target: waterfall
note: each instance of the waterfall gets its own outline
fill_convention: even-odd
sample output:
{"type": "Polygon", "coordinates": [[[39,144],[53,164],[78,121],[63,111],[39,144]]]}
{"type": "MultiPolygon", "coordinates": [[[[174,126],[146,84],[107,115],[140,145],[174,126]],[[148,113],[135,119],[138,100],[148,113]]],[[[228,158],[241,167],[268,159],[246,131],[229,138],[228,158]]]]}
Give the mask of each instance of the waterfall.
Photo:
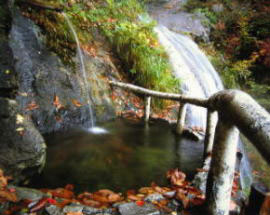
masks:
{"type": "MultiPolygon", "coordinates": [[[[207,98],[219,91],[224,89],[221,79],[203,52],[199,48],[196,43],[192,41],[189,37],[173,32],[162,26],[157,26],[155,30],[161,43],[165,49],[167,53],[175,76],[181,80],[181,93],[194,97],[207,98]]],[[[206,129],[206,109],[196,106],[187,104],[187,108],[186,125],[191,126],[198,126],[206,129]]],[[[241,161],[239,172],[241,173],[240,181],[241,179],[242,190],[250,186],[252,179],[249,161],[245,155],[242,142],[239,137],[239,142],[238,146],[240,150],[244,155],[241,161]]]]}
{"type": "Polygon", "coordinates": [[[71,31],[76,43],[77,48],[77,52],[80,64],[80,72],[82,76],[83,80],[84,90],[85,91],[84,93],[86,97],[88,110],[90,121],[90,128],[87,130],[92,133],[99,134],[107,133],[108,132],[104,129],[99,127],[95,127],[93,113],[93,111],[91,107],[91,100],[89,92],[88,93],[89,86],[86,75],[85,66],[82,52],[77,34],[70,20],[67,15],[63,12],[62,13],[71,31]]]}
{"type": "MultiPolygon", "coordinates": [[[[159,26],[154,29],[158,35],[160,43],[162,44],[166,51],[169,57],[170,62],[172,66],[174,75],[181,80],[181,93],[187,95],[194,97],[207,98],[213,94],[223,89],[223,85],[217,73],[205,55],[193,41],[187,36],[172,32],[163,26],[159,26]]],[[[205,128],[206,124],[206,109],[196,106],[187,104],[187,115],[186,124],[191,127],[193,126],[197,126],[205,128]]]]}
{"type": "Polygon", "coordinates": [[[90,127],[94,127],[93,112],[91,106],[91,100],[90,96],[88,92],[89,86],[86,75],[85,67],[83,58],[82,49],[81,51],[79,40],[75,30],[70,20],[67,15],[63,12],[62,13],[71,31],[76,43],[77,48],[77,52],[80,64],[80,71],[83,78],[83,83],[85,87],[85,93],[84,93],[86,97],[87,101],[88,110],[91,124],[90,123],[90,127]]]}

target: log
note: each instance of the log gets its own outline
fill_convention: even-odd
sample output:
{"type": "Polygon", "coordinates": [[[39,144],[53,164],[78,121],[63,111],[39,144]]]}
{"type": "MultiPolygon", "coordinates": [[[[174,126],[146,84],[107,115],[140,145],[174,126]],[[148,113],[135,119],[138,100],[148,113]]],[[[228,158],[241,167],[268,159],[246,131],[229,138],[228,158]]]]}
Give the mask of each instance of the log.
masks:
{"type": "Polygon", "coordinates": [[[58,4],[54,4],[43,1],[37,0],[21,0],[16,2],[19,4],[26,4],[30,6],[31,7],[35,7],[40,9],[51,10],[58,12],[63,12],[64,8],[64,7],[58,4]]]}
{"type": "Polygon", "coordinates": [[[134,92],[148,96],[171,100],[179,101],[184,103],[188,103],[196,105],[207,108],[208,106],[208,99],[204,99],[193,97],[189,97],[184,95],[171,93],[165,93],[157,91],[151,90],[141,87],[139,87],[135,85],[119,82],[113,81],[109,81],[110,84],[114,86],[120,87],[124,89],[130,90],[134,92]]]}
{"type": "Polygon", "coordinates": [[[207,114],[207,122],[205,135],[204,146],[204,158],[205,158],[209,155],[211,155],[213,147],[214,141],[215,132],[218,116],[216,111],[211,111],[213,110],[208,109],[207,114]]]}
{"type": "Polygon", "coordinates": [[[223,113],[225,119],[236,125],[241,132],[251,141],[261,154],[268,163],[270,163],[270,114],[262,107],[250,96],[242,91],[236,90],[225,90],[217,93],[210,97],[209,102],[209,107],[214,110],[216,110],[220,113],[223,113]]]}
{"type": "Polygon", "coordinates": [[[180,103],[178,114],[176,129],[176,133],[180,135],[182,135],[184,130],[185,122],[186,111],[186,107],[185,103],[181,104],[180,103]]]}
{"type": "Polygon", "coordinates": [[[150,96],[146,96],[145,99],[145,122],[148,123],[149,121],[150,114],[151,102],[151,97],[150,96]]]}
{"type": "Polygon", "coordinates": [[[239,132],[237,128],[228,120],[219,114],[219,118],[218,123],[216,129],[216,134],[214,140],[214,144],[210,169],[207,181],[206,192],[206,207],[208,215],[228,215],[229,213],[231,194],[232,187],[236,160],[237,144],[239,136],[239,132]]]}

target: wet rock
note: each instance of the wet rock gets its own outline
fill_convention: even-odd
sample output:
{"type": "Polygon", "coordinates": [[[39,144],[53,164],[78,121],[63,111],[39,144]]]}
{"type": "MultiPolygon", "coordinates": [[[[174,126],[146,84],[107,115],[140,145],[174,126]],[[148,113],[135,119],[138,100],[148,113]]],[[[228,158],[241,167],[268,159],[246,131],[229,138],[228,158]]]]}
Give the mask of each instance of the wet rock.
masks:
{"type": "Polygon", "coordinates": [[[19,86],[17,100],[23,113],[30,115],[41,133],[48,133],[55,130],[64,129],[72,126],[79,125],[89,122],[89,110],[86,104],[87,98],[80,93],[83,91],[80,81],[71,69],[64,66],[59,58],[53,53],[49,52],[45,45],[44,36],[43,38],[39,28],[30,20],[22,16],[19,10],[15,9],[14,12],[9,43],[16,61],[14,65],[18,78],[19,86]],[[57,95],[61,108],[53,104],[57,95]],[[74,100],[76,100],[83,105],[74,105],[74,100]],[[29,104],[36,104],[34,109],[29,108],[29,104]]]}
{"type": "Polygon", "coordinates": [[[139,215],[137,214],[144,215],[160,215],[160,211],[156,209],[153,205],[148,203],[141,206],[136,205],[136,203],[132,202],[130,203],[125,203],[118,206],[119,211],[121,215],[139,215]]]}
{"type": "Polygon", "coordinates": [[[16,192],[16,197],[17,195],[18,200],[22,200],[27,199],[33,201],[37,201],[44,197],[45,195],[44,193],[38,190],[29,188],[22,187],[10,186],[11,187],[15,188],[16,192]]]}
{"type": "Polygon", "coordinates": [[[159,201],[166,199],[163,197],[164,196],[158,193],[153,193],[155,194],[151,194],[147,196],[144,200],[148,202],[159,201]]]}
{"type": "Polygon", "coordinates": [[[44,164],[45,160],[45,154],[46,146],[43,138],[32,123],[31,119],[24,115],[19,112],[18,106],[15,100],[8,99],[0,97],[0,164],[0,168],[4,169],[5,175],[9,175],[13,176],[13,181],[16,182],[23,180],[30,176],[34,173],[41,170],[44,164]]]}
{"type": "Polygon", "coordinates": [[[202,131],[196,130],[192,128],[185,128],[183,132],[183,135],[195,141],[200,141],[204,139],[204,132],[202,131]]]}
{"type": "Polygon", "coordinates": [[[64,214],[65,213],[74,212],[82,212],[84,208],[84,207],[85,206],[76,204],[72,204],[67,206],[66,205],[63,209],[64,214]]]}
{"type": "Polygon", "coordinates": [[[48,206],[45,208],[46,212],[50,215],[64,215],[64,214],[60,208],[54,205],[49,205],[51,206],[48,206]]]}
{"type": "Polygon", "coordinates": [[[102,214],[106,215],[109,214],[107,215],[111,214],[115,214],[113,209],[111,208],[103,209],[99,209],[87,206],[85,206],[82,211],[84,215],[85,214],[87,215],[102,214]]]}

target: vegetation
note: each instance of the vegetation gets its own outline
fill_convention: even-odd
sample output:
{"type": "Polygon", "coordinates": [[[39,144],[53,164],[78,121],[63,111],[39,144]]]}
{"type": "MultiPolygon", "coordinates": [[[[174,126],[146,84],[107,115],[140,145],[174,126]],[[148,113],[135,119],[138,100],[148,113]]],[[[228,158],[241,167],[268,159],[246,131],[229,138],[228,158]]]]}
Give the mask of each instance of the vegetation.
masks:
{"type": "Polygon", "coordinates": [[[270,70],[270,43],[269,39],[270,33],[270,15],[269,17],[270,6],[269,1],[265,0],[264,1],[248,0],[242,1],[238,0],[236,1],[228,0],[224,1],[214,0],[202,1],[194,0],[190,0],[188,4],[185,6],[186,10],[204,14],[208,19],[207,25],[211,27],[211,33],[210,38],[213,43],[215,50],[215,56],[213,61],[221,73],[225,82],[228,87],[234,87],[240,85],[251,89],[254,84],[254,80],[260,83],[269,84],[270,70]]]}
{"type": "MultiPolygon", "coordinates": [[[[129,71],[130,76],[135,82],[135,83],[144,87],[156,90],[168,92],[179,92],[179,81],[172,76],[166,53],[163,48],[159,45],[156,35],[153,30],[155,23],[147,17],[141,4],[136,0],[111,0],[92,2],[88,2],[80,0],[61,0],[62,4],[69,5],[65,8],[66,13],[73,23],[80,39],[82,48],[91,52],[91,42],[93,43],[98,31],[102,33],[109,41],[119,57],[123,60],[125,68],[129,71]]],[[[49,11],[30,11],[25,10],[27,15],[41,25],[48,36],[48,45],[55,51],[67,62],[72,63],[72,56],[74,56],[75,50],[74,40],[61,14],[49,11]]]]}

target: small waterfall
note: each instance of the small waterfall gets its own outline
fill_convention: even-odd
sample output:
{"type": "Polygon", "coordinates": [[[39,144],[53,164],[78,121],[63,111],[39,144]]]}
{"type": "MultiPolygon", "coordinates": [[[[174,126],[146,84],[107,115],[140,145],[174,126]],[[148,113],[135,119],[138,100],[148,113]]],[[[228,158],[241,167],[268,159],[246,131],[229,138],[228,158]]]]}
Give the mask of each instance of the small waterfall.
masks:
{"type": "Polygon", "coordinates": [[[99,127],[95,127],[93,113],[91,106],[91,100],[89,92],[88,93],[89,86],[86,75],[85,66],[83,56],[78,37],[74,28],[70,20],[67,15],[63,12],[62,13],[71,31],[76,43],[77,47],[77,52],[80,64],[80,71],[83,78],[84,90],[85,91],[84,93],[86,97],[87,101],[88,110],[90,121],[90,129],[89,127],[88,131],[95,134],[103,134],[108,132],[104,129],[99,127]]]}
{"type": "MultiPolygon", "coordinates": [[[[173,68],[174,75],[180,79],[181,79],[181,90],[183,94],[188,95],[194,97],[206,98],[210,96],[214,93],[218,91],[223,89],[223,85],[217,73],[205,55],[193,41],[187,36],[175,33],[169,30],[163,26],[159,26],[154,29],[158,35],[160,42],[163,46],[168,54],[170,62],[173,68]]],[[[205,128],[206,124],[206,109],[192,105],[188,105],[187,110],[187,118],[186,122],[188,126],[199,126],[205,128]]]]}
{"type": "Polygon", "coordinates": [[[91,124],[90,125],[91,128],[94,127],[93,111],[92,112],[91,103],[91,99],[89,93],[87,92],[89,88],[89,85],[87,80],[85,68],[82,51],[80,47],[79,39],[78,38],[75,30],[70,20],[67,15],[63,12],[62,13],[65,19],[66,20],[69,27],[75,40],[77,47],[77,52],[80,64],[80,71],[82,75],[85,88],[85,95],[87,99],[87,103],[88,109],[91,124]]]}

